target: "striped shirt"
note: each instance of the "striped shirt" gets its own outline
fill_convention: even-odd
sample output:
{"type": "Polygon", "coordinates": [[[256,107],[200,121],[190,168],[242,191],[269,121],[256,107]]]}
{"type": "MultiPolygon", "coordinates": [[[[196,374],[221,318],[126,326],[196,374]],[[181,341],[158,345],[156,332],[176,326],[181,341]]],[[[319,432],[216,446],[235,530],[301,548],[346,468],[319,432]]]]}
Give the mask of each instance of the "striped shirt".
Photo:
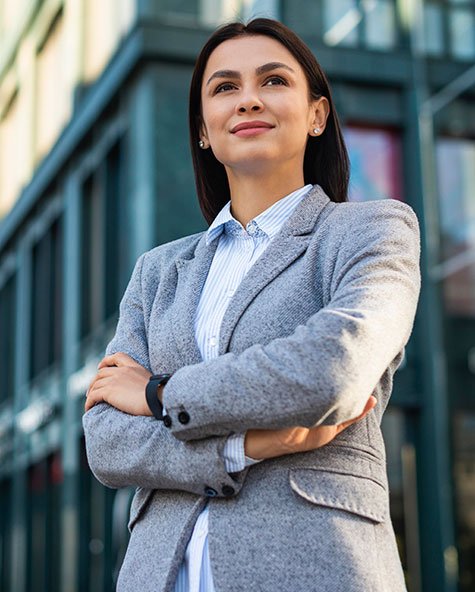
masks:
{"type": "MultiPolygon", "coordinates": [[[[206,239],[208,246],[214,239],[219,241],[198,305],[195,318],[195,337],[204,361],[216,357],[218,353],[220,327],[228,304],[240,283],[251,267],[262,254],[295,208],[313,186],[306,185],[278,201],[247,223],[245,230],[230,212],[230,200],[220,211],[208,229],[206,239]]],[[[208,509],[207,505],[198,517],[175,583],[175,592],[215,592],[210,565],[208,545],[208,509]]],[[[244,453],[244,434],[233,434],[228,438],[224,450],[225,467],[228,472],[237,472],[258,461],[246,457],[244,453]]]]}

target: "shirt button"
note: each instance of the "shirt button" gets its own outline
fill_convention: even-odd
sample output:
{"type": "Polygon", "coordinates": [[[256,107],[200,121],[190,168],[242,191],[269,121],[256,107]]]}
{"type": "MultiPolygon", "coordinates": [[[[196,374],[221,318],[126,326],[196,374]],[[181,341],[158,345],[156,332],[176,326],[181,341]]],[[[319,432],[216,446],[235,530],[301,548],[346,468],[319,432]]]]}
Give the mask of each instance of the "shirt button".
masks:
{"type": "Polygon", "coordinates": [[[255,221],[251,221],[248,225],[248,226],[247,230],[250,235],[256,234],[255,233],[257,229],[257,226],[255,221]]]}
{"type": "Polygon", "coordinates": [[[210,345],[213,347],[215,346],[217,342],[216,337],[211,337],[209,340],[210,345]]]}
{"type": "Polygon", "coordinates": [[[206,485],[204,491],[206,496],[211,497],[215,497],[219,494],[218,493],[214,488],[207,486],[206,485]]]}

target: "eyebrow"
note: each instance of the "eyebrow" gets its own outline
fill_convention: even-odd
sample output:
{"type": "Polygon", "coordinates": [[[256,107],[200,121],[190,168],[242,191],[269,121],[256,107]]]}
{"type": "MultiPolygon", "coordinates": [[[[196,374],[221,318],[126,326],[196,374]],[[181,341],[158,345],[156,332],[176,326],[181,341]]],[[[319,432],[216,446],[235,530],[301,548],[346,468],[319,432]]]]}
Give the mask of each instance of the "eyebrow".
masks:
{"type": "MultiPolygon", "coordinates": [[[[280,62],[271,62],[256,68],[256,74],[261,75],[265,73],[276,69],[283,68],[288,70],[293,73],[296,73],[292,68],[285,64],[280,62]]],[[[241,77],[240,72],[233,70],[218,70],[211,75],[206,84],[207,86],[214,78],[229,78],[240,79],[241,77]]]]}

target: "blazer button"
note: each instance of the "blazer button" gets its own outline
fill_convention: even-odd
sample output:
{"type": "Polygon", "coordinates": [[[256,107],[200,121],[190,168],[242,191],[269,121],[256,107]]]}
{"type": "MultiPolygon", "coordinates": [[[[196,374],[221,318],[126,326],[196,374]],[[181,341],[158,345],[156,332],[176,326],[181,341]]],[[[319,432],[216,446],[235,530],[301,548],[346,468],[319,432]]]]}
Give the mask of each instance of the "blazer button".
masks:
{"type": "Polygon", "coordinates": [[[190,416],[189,415],[186,411],[181,411],[178,415],[178,419],[180,423],[184,424],[188,424],[190,420],[190,416]]]}
{"type": "Polygon", "coordinates": [[[163,418],[163,422],[165,426],[165,427],[170,428],[172,424],[172,420],[170,416],[169,415],[165,415],[163,418]]]}
{"type": "Polygon", "coordinates": [[[218,493],[214,488],[207,486],[205,486],[205,495],[209,497],[214,497],[218,495],[218,493]]]}
{"type": "Polygon", "coordinates": [[[222,494],[227,497],[231,496],[235,493],[235,489],[232,486],[228,485],[224,485],[222,488],[222,494]]]}

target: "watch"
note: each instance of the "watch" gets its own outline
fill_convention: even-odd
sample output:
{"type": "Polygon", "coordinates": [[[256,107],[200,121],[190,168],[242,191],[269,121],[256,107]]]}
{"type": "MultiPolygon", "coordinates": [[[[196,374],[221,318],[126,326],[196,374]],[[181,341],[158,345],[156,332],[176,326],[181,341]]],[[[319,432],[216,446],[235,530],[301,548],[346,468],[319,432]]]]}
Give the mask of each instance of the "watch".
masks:
{"type": "Polygon", "coordinates": [[[146,387],[146,401],[154,417],[158,420],[163,421],[163,406],[158,396],[158,387],[166,384],[172,375],[167,373],[152,375],[146,387]]]}

